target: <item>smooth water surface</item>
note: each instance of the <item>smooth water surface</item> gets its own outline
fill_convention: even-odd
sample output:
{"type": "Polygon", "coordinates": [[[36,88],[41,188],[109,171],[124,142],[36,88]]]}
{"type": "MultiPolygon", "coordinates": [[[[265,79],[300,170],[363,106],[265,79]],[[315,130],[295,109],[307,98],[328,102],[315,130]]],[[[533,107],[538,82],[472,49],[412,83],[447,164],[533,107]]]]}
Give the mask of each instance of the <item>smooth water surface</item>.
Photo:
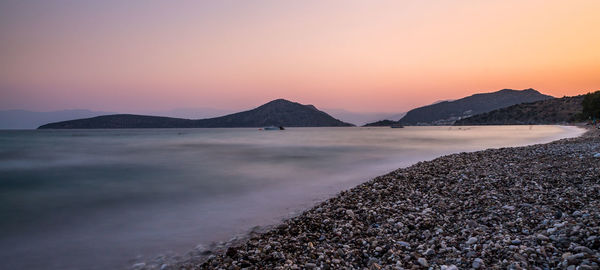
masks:
{"type": "Polygon", "coordinates": [[[245,232],[253,226],[273,224],[339,192],[391,170],[445,154],[490,148],[540,143],[581,134],[582,130],[572,127],[548,126],[486,127],[409,127],[402,129],[378,128],[293,128],[283,131],[259,131],[255,129],[152,129],[130,130],[48,130],[0,131],[0,261],[3,269],[119,269],[168,251],[183,253],[197,245],[229,239],[233,235],[245,232]]]}

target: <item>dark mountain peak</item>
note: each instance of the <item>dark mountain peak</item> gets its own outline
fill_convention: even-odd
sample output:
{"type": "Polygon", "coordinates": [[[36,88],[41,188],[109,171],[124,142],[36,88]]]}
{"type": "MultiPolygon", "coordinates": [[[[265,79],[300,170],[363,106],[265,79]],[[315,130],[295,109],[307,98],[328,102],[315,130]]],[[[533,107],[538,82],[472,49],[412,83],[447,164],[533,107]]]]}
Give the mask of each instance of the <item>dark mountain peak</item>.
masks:
{"type": "MultiPolygon", "coordinates": [[[[501,93],[514,92],[520,91],[522,90],[512,89],[504,88],[506,89],[502,89],[498,91],[496,91],[497,93],[501,93]]],[[[482,93],[480,94],[484,94],[486,93],[482,93]]],[[[493,93],[494,93],[494,92],[490,92],[493,93]]],[[[524,89],[523,91],[525,91],[524,89]]]]}
{"type": "Polygon", "coordinates": [[[255,127],[274,126],[299,127],[353,126],[332,117],[326,113],[319,110],[314,105],[305,105],[283,99],[276,99],[253,109],[220,117],[196,120],[139,115],[129,115],[123,114],[111,115],[68,121],[46,124],[39,128],[152,128],[203,128],[226,127],[255,127]]]}
{"type": "Polygon", "coordinates": [[[290,101],[282,98],[279,98],[266,103],[261,106],[269,105],[284,104],[298,104],[300,103],[290,101]]]}
{"type": "Polygon", "coordinates": [[[456,121],[453,125],[516,125],[553,124],[561,124],[570,123],[578,120],[578,116],[582,115],[584,96],[577,96],[573,97],[568,97],[547,99],[534,102],[518,104],[484,113],[456,121]]]}
{"type": "Polygon", "coordinates": [[[512,92],[514,93],[519,92],[523,92],[536,93],[541,94],[540,92],[532,88],[528,88],[526,89],[519,90],[517,89],[503,89],[496,92],[499,93],[505,93],[512,92]]]}
{"type": "Polygon", "coordinates": [[[315,109],[317,108],[314,105],[310,104],[303,104],[285,99],[281,98],[279,98],[268,102],[260,106],[260,107],[270,105],[299,105],[315,109]]]}
{"type": "MultiPolygon", "coordinates": [[[[532,88],[527,88],[529,89],[524,89],[520,90],[516,89],[503,89],[493,92],[480,93],[474,94],[468,97],[462,98],[465,99],[465,98],[474,97],[479,97],[489,95],[505,97],[504,96],[526,95],[537,95],[548,96],[542,94],[538,91],[532,88]]],[[[454,100],[454,101],[458,101],[463,99],[459,99],[458,100],[454,100]]]]}
{"type": "Polygon", "coordinates": [[[322,112],[315,107],[315,106],[310,104],[306,105],[296,102],[291,101],[284,99],[280,98],[271,101],[262,105],[255,109],[269,109],[278,110],[282,109],[287,110],[294,108],[300,109],[305,108],[315,111],[320,112],[322,112]]]}
{"type": "Polygon", "coordinates": [[[276,110],[292,108],[298,108],[306,106],[297,102],[290,101],[282,98],[280,98],[268,102],[254,109],[254,110],[259,109],[263,109],[276,110]]]}
{"type": "MultiPolygon", "coordinates": [[[[404,125],[451,125],[456,121],[462,119],[478,114],[526,102],[533,102],[552,98],[554,97],[542,94],[532,88],[520,90],[508,89],[503,89],[498,91],[485,93],[479,93],[456,100],[436,103],[414,109],[408,112],[398,123],[404,125]]],[[[382,122],[372,124],[379,124],[388,123],[382,122]]]]}
{"type": "Polygon", "coordinates": [[[319,111],[318,110],[314,105],[313,105],[304,105],[305,107],[315,110],[319,111]]]}

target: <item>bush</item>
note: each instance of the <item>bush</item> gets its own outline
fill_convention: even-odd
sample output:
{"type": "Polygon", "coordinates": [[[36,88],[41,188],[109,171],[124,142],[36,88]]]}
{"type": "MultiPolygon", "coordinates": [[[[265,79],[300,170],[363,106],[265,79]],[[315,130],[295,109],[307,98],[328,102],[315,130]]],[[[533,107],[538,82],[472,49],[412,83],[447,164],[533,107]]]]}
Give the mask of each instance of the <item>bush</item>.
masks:
{"type": "Polygon", "coordinates": [[[589,93],[585,95],[582,105],[583,105],[583,115],[582,115],[584,119],[591,119],[596,118],[596,120],[600,120],[600,91],[597,91],[593,93],[589,93]]]}

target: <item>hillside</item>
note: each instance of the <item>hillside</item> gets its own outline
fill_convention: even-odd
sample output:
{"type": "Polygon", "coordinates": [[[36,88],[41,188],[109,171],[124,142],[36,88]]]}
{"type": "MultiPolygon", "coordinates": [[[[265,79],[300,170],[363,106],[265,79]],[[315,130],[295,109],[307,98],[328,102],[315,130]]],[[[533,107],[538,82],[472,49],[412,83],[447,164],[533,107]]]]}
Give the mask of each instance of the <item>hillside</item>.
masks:
{"type": "Polygon", "coordinates": [[[519,104],[470,117],[456,121],[454,125],[510,125],[533,124],[552,124],[567,123],[575,121],[577,116],[582,113],[583,108],[582,103],[584,99],[584,95],[579,95],[581,96],[557,98],[528,103],[519,104]]]}
{"type": "Polygon", "coordinates": [[[338,120],[319,110],[312,105],[304,105],[282,99],[278,99],[251,110],[214,118],[195,120],[153,116],[123,114],[109,115],[47,124],[39,127],[41,129],[79,129],[114,128],[206,128],[229,127],[256,127],[271,126],[298,127],[352,126],[352,125],[338,120]]]}
{"type": "MultiPolygon", "coordinates": [[[[504,89],[496,92],[475,94],[467,97],[452,101],[444,101],[417,108],[410,111],[401,119],[397,123],[404,125],[450,125],[460,119],[521,103],[532,102],[554,98],[543,94],[533,89],[518,90],[504,89]]],[[[371,123],[370,125],[375,125],[375,123],[371,123]]]]}
{"type": "Polygon", "coordinates": [[[0,129],[34,129],[46,123],[93,117],[102,115],[113,114],[115,112],[107,112],[84,110],[76,109],[78,110],[66,110],[45,112],[41,112],[22,110],[8,110],[0,111],[0,129]]]}
{"type": "Polygon", "coordinates": [[[381,120],[376,122],[365,124],[364,127],[369,127],[386,126],[390,126],[394,125],[398,123],[398,121],[386,120],[381,120]]]}

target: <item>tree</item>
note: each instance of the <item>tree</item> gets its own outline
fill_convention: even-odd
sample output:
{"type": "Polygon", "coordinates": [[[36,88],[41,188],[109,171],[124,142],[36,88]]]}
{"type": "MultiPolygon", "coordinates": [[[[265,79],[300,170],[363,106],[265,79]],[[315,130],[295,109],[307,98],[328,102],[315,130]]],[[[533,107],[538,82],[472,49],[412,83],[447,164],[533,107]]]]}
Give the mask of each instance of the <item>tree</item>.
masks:
{"type": "Polygon", "coordinates": [[[584,119],[597,118],[595,119],[600,120],[600,91],[595,91],[597,92],[586,94],[583,101],[583,115],[584,119]]]}

